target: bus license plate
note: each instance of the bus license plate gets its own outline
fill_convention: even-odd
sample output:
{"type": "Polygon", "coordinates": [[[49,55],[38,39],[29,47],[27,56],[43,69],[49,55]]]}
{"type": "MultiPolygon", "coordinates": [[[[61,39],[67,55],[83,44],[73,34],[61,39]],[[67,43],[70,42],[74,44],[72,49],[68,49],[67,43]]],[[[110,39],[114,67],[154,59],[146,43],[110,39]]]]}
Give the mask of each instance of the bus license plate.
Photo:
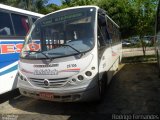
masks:
{"type": "Polygon", "coordinates": [[[40,93],[39,94],[41,99],[48,100],[53,100],[54,98],[54,97],[53,93],[50,93],[42,92],[40,93]]]}

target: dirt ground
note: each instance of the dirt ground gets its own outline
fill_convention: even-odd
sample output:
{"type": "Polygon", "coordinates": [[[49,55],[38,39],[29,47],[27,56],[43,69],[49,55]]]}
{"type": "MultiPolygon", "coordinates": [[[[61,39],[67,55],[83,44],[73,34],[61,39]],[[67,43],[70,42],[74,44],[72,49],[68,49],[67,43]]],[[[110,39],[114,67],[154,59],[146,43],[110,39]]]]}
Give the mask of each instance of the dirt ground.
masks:
{"type": "Polygon", "coordinates": [[[156,119],[159,119],[160,111],[160,79],[158,76],[158,71],[156,67],[156,63],[134,63],[130,64],[121,64],[119,70],[114,77],[106,92],[104,100],[100,104],[90,103],[60,103],[52,102],[37,100],[31,98],[20,96],[12,95],[16,93],[7,94],[0,96],[0,119],[4,120],[7,118],[11,118],[17,120],[75,120],[100,120],[119,119],[114,115],[149,115],[154,115],[156,119]],[[13,96],[18,96],[14,98],[13,96]]]}

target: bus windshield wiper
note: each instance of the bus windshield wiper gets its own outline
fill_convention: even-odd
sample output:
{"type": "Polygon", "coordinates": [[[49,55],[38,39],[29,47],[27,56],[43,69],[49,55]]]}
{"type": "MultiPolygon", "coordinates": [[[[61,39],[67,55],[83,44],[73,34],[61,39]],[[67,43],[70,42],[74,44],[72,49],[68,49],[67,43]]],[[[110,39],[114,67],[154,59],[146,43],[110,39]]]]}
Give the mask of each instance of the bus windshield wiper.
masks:
{"type": "Polygon", "coordinates": [[[23,51],[26,52],[32,53],[30,52],[40,53],[46,57],[48,59],[52,60],[52,58],[51,58],[41,51],[23,51]]]}
{"type": "Polygon", "coordinates": [[[61,46],[67,46],[71,48],[77,52],[77,53],[81,54],[82,57],[82,53],[80,51],[73,47],[69,45],[65,44],[61,44],[61,46]]]}

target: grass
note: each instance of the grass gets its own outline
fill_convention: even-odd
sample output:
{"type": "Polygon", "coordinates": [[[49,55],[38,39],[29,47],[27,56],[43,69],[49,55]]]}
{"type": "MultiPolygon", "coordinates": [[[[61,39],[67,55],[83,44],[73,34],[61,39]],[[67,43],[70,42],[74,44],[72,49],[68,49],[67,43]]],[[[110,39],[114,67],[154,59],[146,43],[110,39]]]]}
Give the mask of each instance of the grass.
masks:
{"type": "Polygon", "coordinates": [[[157,61],[156,56],[154,55],[147,55],[144,57],[145,56],[140,56],[128,57],[122,58],[122,63],[128,63],[141,62],[152,62],[150,61],[154,62],[152,61],[157,61]]]}

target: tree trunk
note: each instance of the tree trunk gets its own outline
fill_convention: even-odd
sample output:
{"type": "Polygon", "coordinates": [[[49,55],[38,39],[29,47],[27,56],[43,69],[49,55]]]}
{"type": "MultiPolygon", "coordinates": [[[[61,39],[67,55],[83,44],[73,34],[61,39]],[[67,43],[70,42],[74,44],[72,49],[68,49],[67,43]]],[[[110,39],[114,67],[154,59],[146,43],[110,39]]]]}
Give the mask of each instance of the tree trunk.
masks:
{"type": "Polygon", "coordinates": [[[146,55],[146,44],[143,39],[144,38],[140,37],[142,47],[143,53],[144,58],[146,55]]]}
{"type": "Polygon", "coordinates": [[[145,58],[146,54],[146,46],[142,46],[143,50],[143,55],[145,58]]]}

